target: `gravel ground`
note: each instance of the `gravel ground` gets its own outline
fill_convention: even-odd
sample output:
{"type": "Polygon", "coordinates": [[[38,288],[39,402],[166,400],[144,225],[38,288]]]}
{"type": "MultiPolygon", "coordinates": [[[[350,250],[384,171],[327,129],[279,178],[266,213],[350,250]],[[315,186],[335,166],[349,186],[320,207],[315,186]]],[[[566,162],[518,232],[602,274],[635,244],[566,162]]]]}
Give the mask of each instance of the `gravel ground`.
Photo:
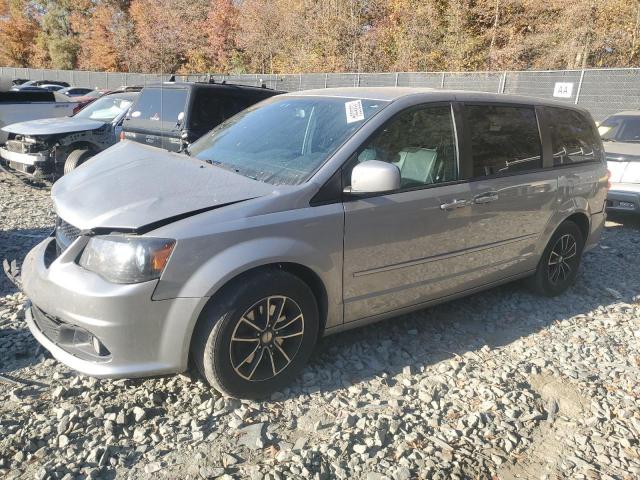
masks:
{"type": "MultiPolygon", "coordinates": [[[[193,373],[145,380],[98,380],[78,375],[53,360],[30,335],[24,321],[23,296],[2,278],[0,289],[0,476],[34,478],[107,478],[122,477],[304,479],[518,478],[627,479],[640,478],[640,276],[638,221],[623,219],[624,224],[610,221],[600,247],[586,255],[577,285],[568,293],[554,300],[530,295],[520,284],[509,285],[450,303],[322,340],[306,371],[292,386],[264,402],[242,401],[221,397],[193,373]]],[[[0,171],[0,257],[21,260],[32,244],[50,231],[53,221],[48,191],[26,186],[0,171]]]]}

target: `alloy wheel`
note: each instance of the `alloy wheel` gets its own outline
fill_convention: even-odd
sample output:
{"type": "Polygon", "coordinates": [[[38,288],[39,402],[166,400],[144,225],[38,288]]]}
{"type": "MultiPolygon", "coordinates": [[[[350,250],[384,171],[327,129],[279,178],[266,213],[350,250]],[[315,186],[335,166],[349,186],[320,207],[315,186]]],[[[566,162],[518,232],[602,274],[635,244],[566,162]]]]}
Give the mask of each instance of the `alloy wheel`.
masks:
{"type": "Polygon", "coordinates": [[[236,373],[246,380],[255,382],[267,380],[276,376],[289,365],[295,356],[302,342],[304,334],[304,317],[300,308],[296,302],[287,296],[269,296],[255,303],[240,317],[234,329],[230,342],[230,354],[231,364],[236,373]]]}
{"type": "Polygon", "coordinates": [[[548,262],[548,279],[551,284],[556,285],[565,282],[570,278],[573,272],[577,267],[577,243],[572,234],[563,234],[557,241],[551,251],[548,262]]]}

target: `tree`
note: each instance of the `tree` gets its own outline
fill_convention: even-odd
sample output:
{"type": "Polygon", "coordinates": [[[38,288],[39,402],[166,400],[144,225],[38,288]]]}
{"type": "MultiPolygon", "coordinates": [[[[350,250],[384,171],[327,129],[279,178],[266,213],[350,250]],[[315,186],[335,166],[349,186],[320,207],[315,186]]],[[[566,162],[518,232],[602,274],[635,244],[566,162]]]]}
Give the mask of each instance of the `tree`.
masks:
{"type": "Polygon", "coordinates": [[[97,5],[91,14],[91,21],[87,23],[82,22],[79,27],[80,35],[81,54],[79,56],[78,65],[81,69],[105,71],[117,71],[122,70],[123,66],[121,51],[119,51],[116,39],[119,31],[127,20],[123,11],[116,6],[105,2],[97,5]]]}
{"type": "Polygon", "coordinates": [[[32,9],[26,0],[3,0],[0,4],[0,61],[3,65],[21,67],[27,67],[32,65],[34,53],[34,43],[40,29],[34,9],[32,9]]]}
{"type": "Polygon", "coordinates": [[[238,47],[237,43],[239,27],[239,10],[232,0],[212,0],[210,3],[207,17],[205,22],[205,29],[208,41],[207,46],[207,55],[210,59],[210,64],[213,70],[218,72],[227,73],[239,67],[238,62],[238,47]]]}
{"type": "Polygon", "coordinates": [[[206,42],[206,36],[202,34],[201,26],[207,15],[209,2],[205,0],[132,0],[129,11],[132,20],[135,45],[132,49],[133,56],[131,62],[133,68],[149,72],[176,72],[187,62],[189,53],[195,51],[202,50],[206,42]]]}
{"type": "Polygon", "coordinates": [[[41,18],[41,29],[36,42],[39,50],[38,60],[41,66],[59,69],[72,69],[76,67],[80,50],[79,31],[79,24],[88,21],[86,13],[90,10],[93,0],[38,0],[39,7],[44,13],[41,18]]]}

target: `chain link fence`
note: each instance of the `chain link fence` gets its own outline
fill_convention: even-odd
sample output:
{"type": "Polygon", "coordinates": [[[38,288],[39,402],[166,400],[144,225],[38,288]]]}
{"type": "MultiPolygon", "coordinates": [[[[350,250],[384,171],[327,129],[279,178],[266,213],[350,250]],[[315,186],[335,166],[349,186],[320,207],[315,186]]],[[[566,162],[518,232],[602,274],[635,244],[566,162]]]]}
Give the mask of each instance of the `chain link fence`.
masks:
{"type": "MultiPolygon", "coordinates": [[[[601,120],[613,113],[624,110],[640,109],[640,68],[602,69],[539,71],[469,72],[426,72],[362,73],[262,74],[246,74],[226,75],[208,74],[176,75],[176,81],[214,81],[266,87],[287,91],[337,87],[373,87],[377,86],[422,87],[514,94],[558,100],[579,105],[588,109],[596,120],[601,120]]],[[[0,76],[11,79],[52,80],[64,81],[74,86],[94,88],[117,88],[124,85],[142,86],[169,80],[172,75],[31,69],[24,68],[0,67],[0,76]]]]}

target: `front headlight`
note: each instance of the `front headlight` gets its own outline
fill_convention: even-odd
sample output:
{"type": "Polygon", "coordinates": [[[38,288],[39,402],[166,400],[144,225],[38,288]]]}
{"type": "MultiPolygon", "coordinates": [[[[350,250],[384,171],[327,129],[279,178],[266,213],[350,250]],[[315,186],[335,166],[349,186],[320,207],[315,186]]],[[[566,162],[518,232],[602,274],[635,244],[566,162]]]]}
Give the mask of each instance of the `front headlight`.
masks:
{"type": "Polygon", "coordinates": [[[112,283],[125,284],[139,283],[159,278],[166,265],[175,245],[175,240],[169,239],[138,237],[119,235],[93,236],[86,246],[79,260],[81,266],[100,275],[112,283]]]}

